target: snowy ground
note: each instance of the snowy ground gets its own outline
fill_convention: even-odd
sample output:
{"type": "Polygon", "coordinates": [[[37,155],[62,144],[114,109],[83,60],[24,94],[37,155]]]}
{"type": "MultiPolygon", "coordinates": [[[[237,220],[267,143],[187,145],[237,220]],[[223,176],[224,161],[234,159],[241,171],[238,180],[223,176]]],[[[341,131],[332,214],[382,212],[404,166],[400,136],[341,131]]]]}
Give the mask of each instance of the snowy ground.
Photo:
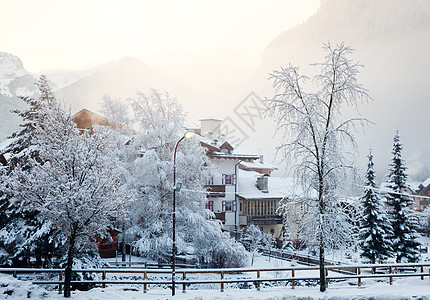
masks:
{"type": "MultiPolygon", "coordinates": [[[[326,259],[338,262],[342,262],[342,264],[357,264],[364,263],[360,257],[360,252],[353,249],[348,250],[339,250],[331,251],[327,250],[326,255],[326,259]]],[[[423,234],[418,234],[417,240],[420,242],[423,252],[419,255],[421,255],[420,260],[425,262],[430,261],[430,237],[422,235],[423,234]]],[[[301,251],[296,252],[304,256],[313,255],[306,249],[301,251]]],[[[389,263],[395,263],[395,259],[392,258],[387,261],[389,263]]],[[[317,255],[315,253],[314,257],[318,259],[317,255]]]]}
{"type": "MultiPolygon", "coordinates": [[[[204,300],[216,300],[239,299],[249,300],[258,299],[270,299],[274,300],[289,299],[305,300],[320,299],[396,299],[430,299],[430,284],[428,276],[424,281],[417,278],[395,279],[392,286],[388,285],[387,280],[377,281],[370,279],[364,281],[362,286],[351,285],[346,282],[330,283],[328,289],[325,293],[320,293],[317,286],[299,286],[294,289],[289,286],[265,287],[258,291],[253,287],[249,289],[235,289],[227,287],[224,292],[220,292],[218,284],[214,289],[188,290],[184,294],[179,286],[176,297],[172,297],[170,289],[154,288],[149,288],[148,292],[144,295],[142,286],[132,286],[128,285],[118,286],[109,286],[105,289],[95,288],[87,292],[77,291],[72,291],[72,299],[87,300],[96,300],[101,299],[105,300],[152,299],[172,299],[183,300],[187,299],[204,300]]],[[[49,291],[39,286],[33,285],[28,281],[17,280],[10,275],[0,274],[0,299],[65,299],[55,291],[49,291]]],[[[271,258],[269,263],[268,257],[258,256],[253,267],[284,267],[291,266],[291,263],[271,258]]],[[[312,271],[306,271],[310,276],[312,271]]],[[[273,277],[274,273],[269,275],[273,277]]]]}
{"type": "MultiPolygon", "coordinates": [[[[72,292],[72,299],[87,300],[96,300],[100,299],[107,300],[150,299],[172,299],[183,300],[187,299],[204,300],[244,299],[248,300],[259,299],[271,299],[275,300],[288,299],[306,300],[317,299],[400,299],[430,299],[430,284],[428,279],[422,281],[419,279],[397,279],[391,287],[386,282],[382,282],[369,284],[364,283],[363,287],[350,286],[344,283],[330,284],[328,290],[324,293],[320,293],[317,287],[297,287],[294,289],[287,287],[278,287],[264,288],[259,291],[252,289],[245,290],[233,289],[226,289],[224,293],[217,290],[190,290],[185,293],[178,290],[176,296],[172,298],[170,290],[150,290],[144,295],[141,288],[135,288],[128,286],[109,286],[104,289],[98,287],[87,292],[75,291],[72,292]]],[[[33,285],[29,282],[20,281],[9,275],[0,274],[0,299],[65,299],[55,291],[47,291],[41,287],[33,285]]]]}

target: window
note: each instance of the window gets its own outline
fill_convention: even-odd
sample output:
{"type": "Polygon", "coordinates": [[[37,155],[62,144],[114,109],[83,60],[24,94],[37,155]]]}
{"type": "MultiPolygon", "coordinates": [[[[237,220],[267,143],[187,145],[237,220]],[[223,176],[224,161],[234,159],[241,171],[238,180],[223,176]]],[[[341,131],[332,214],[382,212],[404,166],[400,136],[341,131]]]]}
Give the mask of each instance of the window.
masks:
{"type": "Polygon", "coordinates": [[[222,177],[223,183],[223,185],[230,184],[232,183],[232,177],[231,175],[223,174],[223,179],[222,177]]]}
{"type": "Polygon", "coordinates": [[[80,129],[79,128],[80,134],[86,134],[91,135],[93,133],[93,129],[90,125],[90,127],[85,127],[80,129]]]}
{"type": "Polygon", "coordinates": [[[232,202],[232,211],[235,212],[237,211],[237,201],[236,200],[232,202]]]}
{"type": "Polygon", "coordinates": [[[207,179],[207,185],[213,185],[213,177],[211,177],[207,179]]]}
{"type": "Polygon", "coordinates": [[[206,209],[211,210],[209,211],[213,211],[213,201],[209,201],[207,202],[206,203],[206,209]]]}
{"type": "Polygon", "coordinates": [[[231,201],[223,201],[223,211],[233,211],[233,202],[231,201]]]}
{"type": "Polygon", "coordinates": [[[231,175],[227,174],[223,174],[222,177],[222,184],[225,185],[229,185],[231,184],[236,185],[237,181],[237,176],[235,174],[231,175]]]}

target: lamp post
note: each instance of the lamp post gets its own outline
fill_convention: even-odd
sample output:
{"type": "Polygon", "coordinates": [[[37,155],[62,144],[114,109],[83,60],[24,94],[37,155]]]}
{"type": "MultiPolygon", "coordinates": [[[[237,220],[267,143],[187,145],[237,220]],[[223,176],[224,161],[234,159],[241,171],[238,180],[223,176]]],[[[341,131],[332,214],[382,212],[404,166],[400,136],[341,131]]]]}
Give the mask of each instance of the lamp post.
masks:
{"type": "Polygon", "coordinates": [[[178,188],[177,189],[176,182],[176,155],[178,146],[181,141],[185,138],[190,138],[194,135],[194,131],[188,131],[184,136],[180,138],[176,144],[174,151],[173,172],[173,210],[172,217],[173,231],[172,258],[172,296],[176,295],[175,294],[175,272],[176,266],[175,262],[176,246],[176,237],[175,233],[176,221],[176,192],[178,188]]]}

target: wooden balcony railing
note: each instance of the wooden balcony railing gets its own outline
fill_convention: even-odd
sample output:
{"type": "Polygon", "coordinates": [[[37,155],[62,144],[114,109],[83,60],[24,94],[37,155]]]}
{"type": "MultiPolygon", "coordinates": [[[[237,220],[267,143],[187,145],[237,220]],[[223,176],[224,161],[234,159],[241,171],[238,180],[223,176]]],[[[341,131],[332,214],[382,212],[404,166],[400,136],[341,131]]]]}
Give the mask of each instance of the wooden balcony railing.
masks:
{"type": "Polygon", "coordinates": [[[208,192],[209,192],[207,197],[224,197],[225,195],[225,185],[207,185],[206,187],[208,192]]]}

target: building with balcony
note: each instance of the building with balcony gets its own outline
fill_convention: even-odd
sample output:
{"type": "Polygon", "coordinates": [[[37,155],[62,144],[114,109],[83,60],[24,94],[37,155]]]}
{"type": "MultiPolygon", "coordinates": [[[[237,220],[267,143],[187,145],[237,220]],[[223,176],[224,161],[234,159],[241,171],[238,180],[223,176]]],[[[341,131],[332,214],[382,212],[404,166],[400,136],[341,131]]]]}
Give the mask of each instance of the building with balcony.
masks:
{"type": "Polygon", "coordinates": [[[201,145],[206,149],[206,153],[217,170],[217,174],[207,180],[207,199],[206,208],[214,212],[215,216],[223,223],[224,229],[237,236],[240,229],[251,224],[258,226],[266,233],[270,233],[278,240],[283,240],[283,217],[278,211],[278,205],[281,200],[287,198],[294,193],[295,185],[291,178],[271,177],[272,171],[278,169],[274,166],[263,162],[263,157],[258,154],[250,153],[232,145],[227,141],[223,139],[219,131],[221,120],[213,119],[201,119],[201,128],[196,130],[199,136],[201,145]]]}

